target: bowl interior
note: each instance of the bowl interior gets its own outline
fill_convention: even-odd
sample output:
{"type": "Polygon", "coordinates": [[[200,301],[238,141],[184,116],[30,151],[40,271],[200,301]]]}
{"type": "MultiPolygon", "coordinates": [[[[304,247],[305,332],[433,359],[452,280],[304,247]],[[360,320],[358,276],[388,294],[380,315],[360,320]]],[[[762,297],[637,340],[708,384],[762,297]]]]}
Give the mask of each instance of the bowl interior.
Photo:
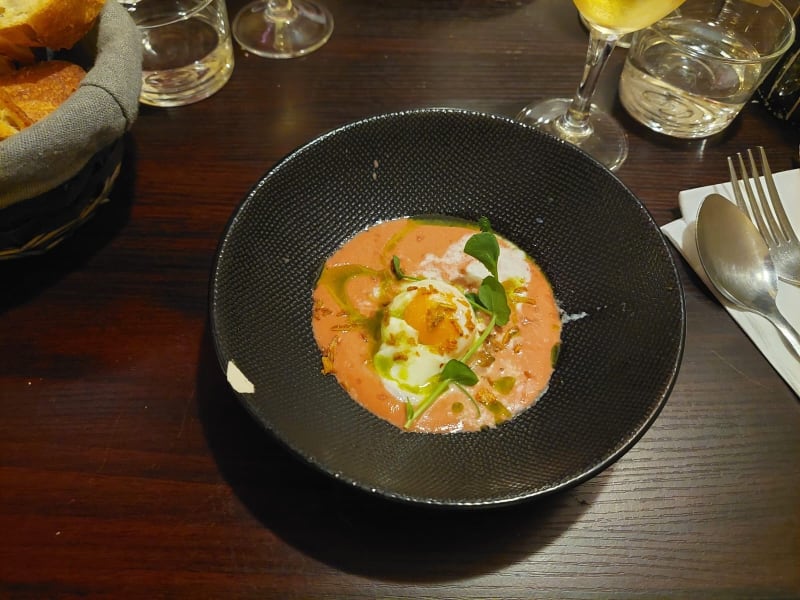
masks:
{"type": "Polygon", "coordinates": [[[504,504],[549,493],[579,482],[602,469],[631,447],[656,417],[674,382],[683,349],[684,313],[682,290],[670,251],[646,209],[614,175],[576,148],[509,119],[465,111],[441,109],[390,114],[361,121],[326,134],[290,155],[263,177],[236,210],[221,241],[211,280],[211,326],[223,370],[232,359],[255,387],[255,393],[238,395],[257,421],[305,459],[334,476],[373,493],[421,504],[476,506],[504,504]],[[560,358],[547,393],[532,408],[492,431],[448,435],[413,434],[401,431],[369,414],[347,396],[333,377],[320,374],[320,356],[311,332],[311,294],[324,259],[354,234],[375,223],[396,217],[433,214],[448,215],[473,220],[486,215],[496,231],[525,250],[547,274],[566,316],[560,358]]]}

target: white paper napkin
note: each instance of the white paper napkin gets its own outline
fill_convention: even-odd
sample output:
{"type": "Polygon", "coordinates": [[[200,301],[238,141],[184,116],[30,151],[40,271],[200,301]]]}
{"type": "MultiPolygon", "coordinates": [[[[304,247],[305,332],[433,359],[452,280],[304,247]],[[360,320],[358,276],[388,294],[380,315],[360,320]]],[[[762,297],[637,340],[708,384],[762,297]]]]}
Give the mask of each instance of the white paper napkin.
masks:
{"type": "MultiPolygon", "coordinates": [[[[750,338],[794,391],[800,396],[800,363],[786,346],[777,330],[767,319],[748,311],[741,310],[722,298],[707,278],[696,250],[695,233],[695,223],[701,203],[709,193],[718,193],[733,201],[734,196],[730,182],[683,191],[679,193],[679,204],[683,218],[672,222],[661,228],[665,235],[678,249],[689,264],[719,300],[725,309],[750,338]]],[[[774,178],[786,212],[795,231],[800,235],[800,169],[775,173],[774,178]]],[[[783,282],[779,282],[777,300],[778,307],[789,322],[800,332],[800,288],[783,282]]]]}

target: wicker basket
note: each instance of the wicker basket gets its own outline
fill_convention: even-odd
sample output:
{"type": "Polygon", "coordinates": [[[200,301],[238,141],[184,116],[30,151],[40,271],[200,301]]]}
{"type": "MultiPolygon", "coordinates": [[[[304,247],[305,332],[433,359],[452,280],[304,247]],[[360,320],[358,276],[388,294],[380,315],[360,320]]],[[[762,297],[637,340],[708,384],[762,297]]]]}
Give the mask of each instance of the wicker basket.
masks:
{"type": "Polygon", "coordinates": [[[107,201],[121,165],[123,150],[122,138],[137,117],[139,92],[141,85],[141,39],[126,10],[115,0],[107,0],[94,29],[73,49],[63,57],[86,66],[87,74],[77,91],[56,111],[41,121],[0,143],[0,260],[43,253],[57,244],[93,215],[97,207],[107,201]]]}

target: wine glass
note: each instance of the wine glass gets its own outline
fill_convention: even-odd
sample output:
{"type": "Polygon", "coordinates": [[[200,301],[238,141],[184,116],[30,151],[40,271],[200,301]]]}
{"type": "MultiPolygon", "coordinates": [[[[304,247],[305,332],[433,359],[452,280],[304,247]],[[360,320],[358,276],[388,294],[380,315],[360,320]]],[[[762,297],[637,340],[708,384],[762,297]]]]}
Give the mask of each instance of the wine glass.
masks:
{"type": "Polygon", "coordinates": [[[257,55],[270,58],[291,58],[307,54],[319,48],[327,42],[333,30],[333,17],[326,8],[315,0],[255,0],[240,10],[235,17],[232,28],[233,35],[242,48],[257,55]]]}
{"type": "Polygon", "coordinates": [[[628,150],[627,136],[615,119],[591,103],[598,80],[618,40],[625,35],[653,24],[677,8],[685,0],[573,0],[581,15],[589,27],[590,41],[582,79],[573,98],[556,98],[528,105],[518,114],[517,119],[540,128],[564,140],[579,146],[611,170],[619,168],[627,156],[628,150]]]}

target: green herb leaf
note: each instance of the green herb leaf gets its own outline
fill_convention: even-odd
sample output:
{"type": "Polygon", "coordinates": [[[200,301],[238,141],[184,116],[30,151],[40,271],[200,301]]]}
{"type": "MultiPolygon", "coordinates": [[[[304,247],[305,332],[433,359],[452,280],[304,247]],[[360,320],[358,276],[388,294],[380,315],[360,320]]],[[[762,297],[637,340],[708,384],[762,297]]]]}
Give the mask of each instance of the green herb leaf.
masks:
{"type": "Polygon", "coordinates": [[[478,383],[478,377],[471,368],[464,363],[455,359],[451,359],[445,366],[440,375],[440,377],[462,385],[472,386],[478,383]]]}
{"type": "MultiPolygon", "coordinates": [[[[464,295],[466,298],[470,303],[471,304],[480,306],[480,302],[479,298],[477,294],[478,293],[470,292],[465,292],[464,295]]],[[[481,306],[481,308],[486,308],[484,307],[481,306]]]]}
{"type": "Polygon", "coordinates": [[[501,326],[506,324],[510,317],[510,310],[507,299],[505,290],[501,283],[494,276],[489,276],[483,280],[479,289],[478,295],[481,305],[485,306],[496,318],[496,325],[501,326]]]}
{"type": "Polygon", "coordinates": [[[395,276],[399,280],[404,280],[420,281],[422,278],[410,276],[404,273],[400,265],[400,261],[399,256],[393,255],[391,265],[391,269],[395,276]]]}
{"type": "Polygon", "coordinates": [[[465,253],[475,258],[482,263],[493,276],[499,280],[497,264],[500,252],[499,245],[495,236],[491,233],[487,231],[482,232],[471,236],[466,243],[464,249],[465,253]]]}
{"type": "Polygon", "coordinates": [[[400,261],[398,256],[394,255],[392,258],[392,270],[395,276],[398,280],[402,280],[405,276],[404,272],[402,270],[400,265],[400,261]]]}
{"type": "Polygon", "coordinates": [[[486,232],[493,233],[493,230],[490,222],[488,218],[482,215],[478,220],[478,226],[482,232],[486,232]]]}
{"type": "Polygon", "coordinates": [[[472,307],[476,312],[481,311],[481,312],[490,313],[490,312],[486,307],[482,305],[477,293],[470,292],[466,292],[464,295],[472,307]]]}

